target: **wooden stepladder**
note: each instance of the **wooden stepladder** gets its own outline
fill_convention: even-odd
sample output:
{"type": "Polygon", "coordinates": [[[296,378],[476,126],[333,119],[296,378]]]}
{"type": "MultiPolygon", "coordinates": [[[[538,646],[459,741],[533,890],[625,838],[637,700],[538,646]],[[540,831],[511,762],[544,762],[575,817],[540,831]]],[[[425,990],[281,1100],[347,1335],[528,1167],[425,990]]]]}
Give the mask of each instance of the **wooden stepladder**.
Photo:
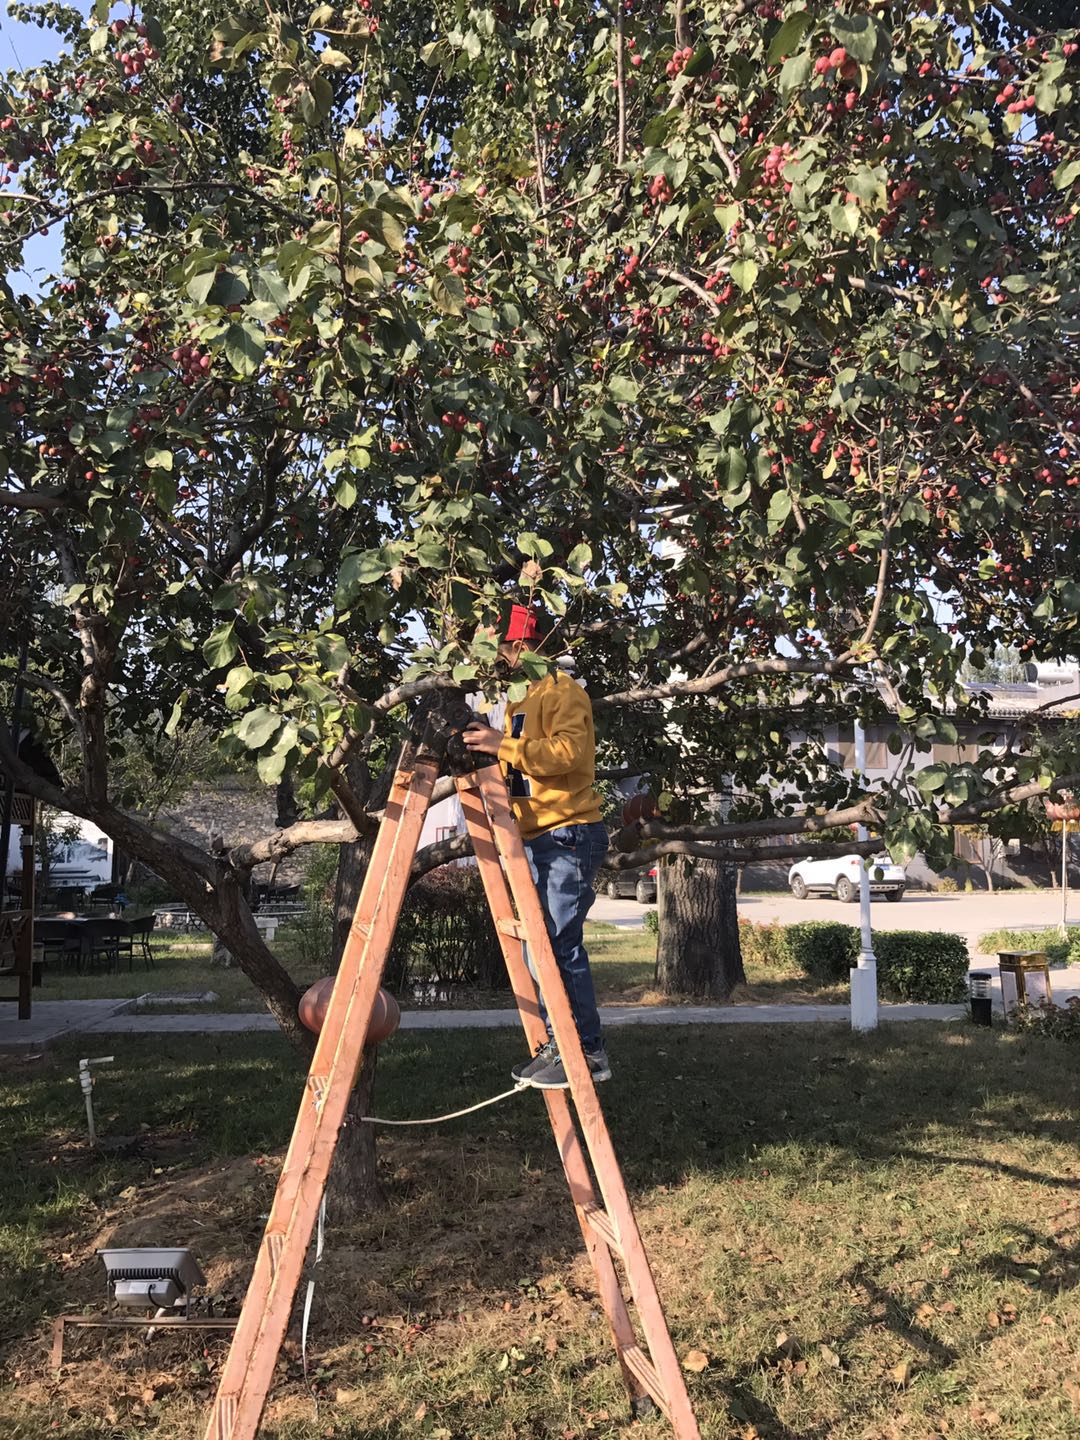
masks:
{"type": "Polygon", "coordinates": [[[206,1430],[206,1440],[254,1440],[288,1325],[349,1095],[359,1072],[371,1015],[405,894],[425,815],[441,767],[449,759],[527,1039],[533,1049],[548,1039],[524,950],[527,940],[569,1083],[569,1091],[541,1091],[635,1416],[647,1413],[655,1403],[668,1418],[678,1440],[699,1440],[699,1433],[656,1287],[546,930],[542,908],[500,770],[492,757],[468,755],[457,734],[472,715],[457,713],[431,713],[416,726],[399,762],[318,1042],[267,1225],[206,1430]],[[645,1341],[639,1344],[615,1262],[620,1261],[645,1341]]]}

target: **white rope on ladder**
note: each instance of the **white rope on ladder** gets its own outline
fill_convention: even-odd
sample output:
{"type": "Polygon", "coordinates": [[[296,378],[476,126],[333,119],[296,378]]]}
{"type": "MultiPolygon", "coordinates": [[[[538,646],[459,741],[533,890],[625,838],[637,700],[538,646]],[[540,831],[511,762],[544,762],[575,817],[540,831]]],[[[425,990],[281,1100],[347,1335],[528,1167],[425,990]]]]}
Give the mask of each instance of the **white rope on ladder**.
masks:
{"type": "MultiPolygon", "coordinates": [[[[462,1117],[532,1088],[527,1082],[518,1082],[513,1088],[468,1107],[436,1117],[416,1119],[393,1119],[371,1116],[359,1117],[362,1122],[383,1125],[403,1126],[436,1124],[462,1117]]],[[[306,1381],[308,1374],[307,1342],[310,1318],[316,1285],[315,1273],[323,1257],[325,1238],[326,1197],[324,1192],[320,1205],[318,1216],[316,1252],[305,1296],[301,1333],[303,1372],[306,1381]]]]}
{"type": "Polygon", "coordinates": [[[383,1125],[404,1126],[437,1124],[467,1115],[529,1089],[535,1088],[524,1082],[519,1082],[512,1089],[463,1109],[434,1117],[419,1119],[393,1119],[371,1116],[360,1117],[361,1122],[383,1125]]]}

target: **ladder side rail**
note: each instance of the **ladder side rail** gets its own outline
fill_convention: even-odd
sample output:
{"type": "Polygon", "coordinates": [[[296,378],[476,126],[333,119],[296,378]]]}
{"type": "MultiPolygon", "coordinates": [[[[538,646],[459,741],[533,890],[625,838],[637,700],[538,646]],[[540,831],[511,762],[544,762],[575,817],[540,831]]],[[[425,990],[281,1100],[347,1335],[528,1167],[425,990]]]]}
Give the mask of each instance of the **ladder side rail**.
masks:
{"type": "Polygon", "coordinates": [[[418,761],[412,772],[399,772],[387,804],[309,1072],[292,1139],[206,1433],[207,1440],[254,1440],[291,1314],[293,1302],[351,1090],[362,1060],[364,1042],[438,768],[434,762],[418,761]]]}
{"type": "MultiPolygon", "coordinates": [[[[565,1093],[546,1090],[544,1098],[556,1144],[587,1253],[592,1264],[626,1387],[635,1402],[646,1393],[640,1381],[623,1360],[623,1350],[638,1344],[611,1253],[586,1220],[589,1208],[597,1205],[597,1197],[565,1093]]],[[[522,939],[510,934],[510,928],[498,922],[514,919],[513,903],[494,840],[483,797],[472,775],[458,778],[459,798],[528,1043],[533,1050],[547,1040],[547,1029],[540,1015],[536,985],[525,959],[522,939]]]]}
{"type": "Polygon", "coordinates": [[[513,899],[530,939],[535,935],[534,960],[582,1131],[608,1215],[617,1235],[629,1285],[670,1410],[669,1415],[679,1440],[698,1440],[699,1433],[655,1282],[579,1038],[574,1018],[549,939],[535,883],[504,785],[495,782],[490,770],[479,774],[480,786],[513,899]]]}

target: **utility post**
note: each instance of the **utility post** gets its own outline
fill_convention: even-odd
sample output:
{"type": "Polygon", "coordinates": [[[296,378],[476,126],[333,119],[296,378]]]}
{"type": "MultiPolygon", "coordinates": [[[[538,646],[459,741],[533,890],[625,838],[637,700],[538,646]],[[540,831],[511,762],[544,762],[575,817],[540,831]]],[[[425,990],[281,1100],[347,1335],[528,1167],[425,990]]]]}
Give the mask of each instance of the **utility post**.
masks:
{"type": "MultiPolygon", "coordinates": [[[[860,952],[857,964],[850,972],[851,1026],[854,1031],[873,1030],[878,1026],[878,1001],[876,959],[872,947],[870,897],[869,880],[866,857],[862,857],[860,865],[860,952]]],[[[854,728],[856,771],[865,776],[865,731],[860,720],[856,718],[854,728]]],[[[857,829],[857,838],[862,842],[868,838],[866,827],[860,824],[857,829]]]]}

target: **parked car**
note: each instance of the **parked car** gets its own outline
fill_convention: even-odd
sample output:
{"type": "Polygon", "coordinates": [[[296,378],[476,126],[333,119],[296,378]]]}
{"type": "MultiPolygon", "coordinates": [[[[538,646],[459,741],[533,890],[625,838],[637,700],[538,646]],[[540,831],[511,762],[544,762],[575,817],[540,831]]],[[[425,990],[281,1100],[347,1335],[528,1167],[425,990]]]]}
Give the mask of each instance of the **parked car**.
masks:
{"type": "MultiPolygon", "coordinates": [[[[856,854],[826,859],[799,861],[790,868],[788,881],[792,894],[798,899],[804,899],[812,892],[831,892],[841,902],[851,902],[857,899],[859,892],[861,859],[856,854]]],[[[886,896],[889,901],[898,902],[902,898],[906,885],[906,873],[902,865],[896,864],[883,852],[867,861],[867,865],[871,894],[886,896]]]]}
{"type": "Polygon", "coordinates": [[[615,872],[609,875],[603,886],[604,893],[611,898],[622,898],[633,897],[642,905],[652,905],[657,903],[657,872],[654,867],[646,875],[639,872],[628,870],[615,872]]]}

